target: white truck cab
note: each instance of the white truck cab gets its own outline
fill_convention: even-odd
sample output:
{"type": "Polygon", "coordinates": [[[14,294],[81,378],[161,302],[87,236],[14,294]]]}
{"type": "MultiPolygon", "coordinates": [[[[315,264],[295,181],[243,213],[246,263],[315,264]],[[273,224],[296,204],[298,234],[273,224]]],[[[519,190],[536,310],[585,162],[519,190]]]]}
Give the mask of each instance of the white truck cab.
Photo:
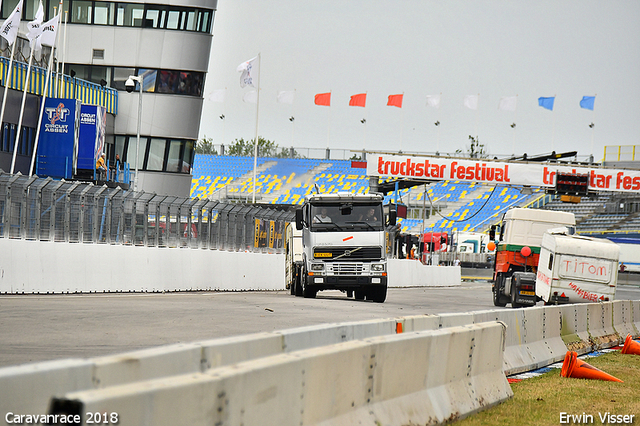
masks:
{"type": "MultiPolygon", "coordinates": [[[[296,213],[296,226],[302,233],[303,259],[293,293],[310,298],[315,297],[318,291],[330,289],[345,291],[348,296],[355,295],[356,299],[361,300],[366,298],[375,302],[384,302],[387,293],[386,222],[382,203],[384,197],[380,194],[366,194],[334,193],[332,194],[312,194],[307,196],[303,205],[296,213]]],[[[395,211],[389,214],[389,224],[395,224],[395,211]]]]}
{"type": "Polygon", "coordinates": [[[570,235],[561,228],[551,230],[545,233],[542,238],[536,281],[536,295],[548,304],[596,302],[614,300],[617,282],[620,249],[618,245],[608,240],[575,235],[570,235]]]}

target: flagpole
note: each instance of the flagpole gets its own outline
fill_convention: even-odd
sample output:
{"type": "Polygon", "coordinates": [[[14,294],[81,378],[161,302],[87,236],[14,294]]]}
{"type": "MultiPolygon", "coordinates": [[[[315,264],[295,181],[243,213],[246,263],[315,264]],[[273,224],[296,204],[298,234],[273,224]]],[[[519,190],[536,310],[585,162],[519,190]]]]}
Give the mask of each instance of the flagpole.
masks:
{"type": "MultiPolygon", "coordinates": [[[[404,112],[402,108],[400,108],[401,110],[401,128],[400,147],[400,151],[402,151],[403,136],[404,118],[404,112]]],[[[402,100],[404,100],[404,92],[401,94],[403,95],[402,100]]]]}
{"type": "Polygon", "coordinates": [[[33,175],[34,164],[35,162],[41,127],[42,122],[45,103],[46,100],[53,61],[55,46],[57,39],[58,33],[56,27],[56,33],[54,41],[53,46],[51,46],[51,52],[47,71],[47,75],[45,83],[45,86],[41,102],[41,105],[36,133],[35,140],[30,168],[29,172],[29,176],[33,175]]]}
{"type": "MultiPolygon", "coordinates": [[[[66,56],[67,38],[67,31],[68,13],[68,9],[65,13],[64,30],[63,36],[62,59],[61,73],[63,77],[64,75],[64,69],[66,56]]],[[[59,83],[60,89],[61,92],[62,90],[63,78],[61,78],[59,83]]]]}
{"type": "Polygon", "coordinates": [[[513,133],[512,154],[515,157],[516,134],[517,120],[517,99],[518,95],[516,95],[516,106],[514,110],[514,114],[513,133]]]}
{"type": "Polygon", "coordinates": [[[15,164],[17,153],[17,149],[20,141],[22,121],[23,119],[25,103],[26,99],[26,95],[28,88],[30,78],[31,70],[33,55],[33,49],[31,49],[27,71],[27,74],[25,80],[20,112],[19,118],[17,126],[17,134],[15,139],[13,152],[11,165],[10,170],[10,174],[14,173],[15,164]]]}
{"type": "Polygon", "coordinates": [[[4,93],[0,114],[0,127],[4,121],[4,116],[8,91],[9,86],[11,81],[14,56],[15,49],[17,44],[14,39],[14,41],[11,52],[11,56],[9,64],[9,68],[7,71],[7,76],[5,80],[5,84],[4,93]]]}
{"type": "MultiPolygon", "coordinates": [[[[595,158],[594,153],[594,141],[595,121],[595,109],[594,107],[592,116],[591,135],[591,155],[594,159],[595,158]]],[[[593,97],[597,96],[597,94],[593,97]]]]}
{"type": "Polygon", "coordinates": [[[257,165],[258,143],[258,134],[259,112],[260,84],[261,62],[261,55],[262,54],[258,53],[258,84],[257,88],[256,117],[255,135],[254,150],[253,180],[253,192],[252,201],[254,205],[256,201],[256,185],[257,165]]]}
{"type": "MultiPolygon", "coordinates": [[[[552,151],[555,151],[555,114],[553,114],[552,125],[552,151]]],[[[557,95],[555,93],[554,95],[554,102],[557,95]]]]}

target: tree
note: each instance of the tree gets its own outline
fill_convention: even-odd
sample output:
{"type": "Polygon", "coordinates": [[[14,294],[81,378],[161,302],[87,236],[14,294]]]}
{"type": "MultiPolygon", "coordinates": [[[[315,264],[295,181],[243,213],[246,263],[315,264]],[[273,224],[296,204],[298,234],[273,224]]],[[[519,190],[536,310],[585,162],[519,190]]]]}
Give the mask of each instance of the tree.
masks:
{"type": "MultiPolygon", "coordinates": [[[[479,143],[479,140],[477,136],[475,137],[469,135],[469,139],[471,140],[471,144],[467,149],[466,156],[473,158],[487,158],[488,154],[485,149],[485,145],[479,143]]],[[[459,155],[465,155],[461,149],[458,149],[454,152],[459,155]]]]}
{"type": "Polygon", "coordinates": [[[219,153],[215,149],[213,145],[213,138],[207,138],[206,135],[204,137],[196,142],[196,146],[195,150],[196,154],[216,155],[219,153]]]}
{"type": "MultiPolygon", "coordinates": [[[[258,137],[258,156],[262,157],[291,158],[291,150],[288,148],[280,148],[275,142],[267,140],[261,137],[258,137]]],[[[254,154],[254,144],[253,140],[246,141],[242,138],[236,140],[228,147],[228,155],[237,156],[248,156],[252,157],[254,154]]],[[[301,157],[294,149],[293,154],[293,158],[299,158],[301,157]]]]}

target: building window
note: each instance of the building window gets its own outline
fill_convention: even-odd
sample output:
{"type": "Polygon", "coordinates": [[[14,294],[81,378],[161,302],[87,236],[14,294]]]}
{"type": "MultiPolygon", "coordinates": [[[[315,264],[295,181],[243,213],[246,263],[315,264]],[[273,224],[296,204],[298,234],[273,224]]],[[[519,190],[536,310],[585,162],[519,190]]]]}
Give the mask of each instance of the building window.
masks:
{"type": "MultiPolygon", "coordinates": [[[[158,138],[141,137],[138,165],[139,170],[189,174],[191,173],[191,165],[193,161],[195,141],[191,140],[168,139],[158,138]]],[[[113,160],[116,154],[120,155],[122,161],[128,163],[131,170],[135,170],[136,146],[137,136],[129,136],[115,135],[115,144],[109,146],[108,158],[113,160]]]]}
{"type": "Polygon", "coordinates": [[[101,25],[114,25],[114,4],[110,2],[95,2],[94,11],[94,24],[101,25]]]}
{"type": "Polygon", "coordinates": [[[90,24],[92,21],[92,1],[84,1],[74,0],[72,4],[73,9],[71,11],[70,22],[78,24],[90,24]]]}
{"type": "Polygon", "coordinates": [[[69,74],[71,70],[74,70],[77,78],[99,84],[101,79],[107,81],[109,86],[118,90],[125,90],[124,82],[131,75],[139,75],[143,76],[143,88],[144,92],[149,92],[202,97],[204,85],[204,73],[200,72],[188,71],[143,69],[112,67],[93,65],[65,64],[65,73],[69,74]]]}

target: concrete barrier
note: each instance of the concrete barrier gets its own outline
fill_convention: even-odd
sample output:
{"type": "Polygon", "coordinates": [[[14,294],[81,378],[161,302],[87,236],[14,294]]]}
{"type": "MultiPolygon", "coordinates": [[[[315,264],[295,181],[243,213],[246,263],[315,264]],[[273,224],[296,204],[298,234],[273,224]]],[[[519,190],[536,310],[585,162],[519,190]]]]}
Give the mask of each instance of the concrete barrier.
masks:
{"type": "MultiPolygon", "coordinates": [[[[455,314],[425,315],[315,326],[152,348],[133,352],[84,360],[76,359],[38,363],[0,369],[0,412],[45,413],[50,396],[86,390],[120,386],[138,382],[191,374],[199,374],[211,369],[297,351],[376,337],[429,330],[444,329],[498,320],[507,326],[504,342],[505,348],[501,359],[503,372],[509,375],[541,367],[562,359],[567,350],[585,353],[599,348],[613,346],[619,343],[616,336],[624,338],[628,332],[637,338],[640,321],[640,301],[616,301],[602,303],[511,309],[499,309],[455,314]]],[[[440,348],[443,360],[452,348],[440,348]]]]}
{"type": "Polygon", "coordinates": [[[283,354],[210,370],[206,372],[89,391],[70,393],[52,403],[52,412],[84,415],[88,413],[117,413],[120,425],[152,425],[156,426],[182,424],[196,425],[328,425],[368,423],[373,424],[420,424],[462,417],[510,398],[512,393],[501,368],[505,329],[502,323],[494,322],[446,329],[383,336],[283,354]]]}
{"type": "Polygon", "coordinates": [[[414,287],[437,286],[461,286],[461,270],[459,266],[438,266],[424,265],[420,262],[416,260],[404,259],[388,259],[388,287],[414,287]]]}
{"type": "Polygon", "coordinates": [[[616,345],[624,340],[616,333],[616,331],[613,327],[613,302],[607,302],[603,303],[591,303],[586,305],[587,307],[588,330],[592,344],[592,349],[598,349],[605,348],[616,345]]]}
{"type": "Polygon", "coordinates": [[[431,324],[430,328],[437,328],[437,316],[416,316],[399,319],[387,319],[312,326],[267,333],[261,333],[183,344],[169,345],[85,360],[75,359],[30,364],[0,369],[0,412],[44,413],[52,395],[84,390],[103,388],[166,377],[201,372],[218,367],[294,351],[383,335],[396,334],[396,321],[407,322],[409,329],[425,329],[427,323],[431,324]]]}
{"type": "Polygon", "coordinates": [[[583,354],[591,351],[592,345],[588,329],[588,308],[586,304],[576,304],[574,305],[564,305],[560,307],[561,315],[561,337],[567,347],[568,350],[577,352],[579,354],[583,354]]]}
{"type": "MultiPolygon", "coordinates": [[[[232,291],[263,290],[285,290],[285,254],[269,254],[176,248],[143,247],[118,245],[47,242],[0,238],[0,294],[28,294],[114,292],[157,292],[213,290],[232,291]],[[118,265],[118,268],[100,268],[100,280],[95,278],[96,258],[104,265],[118,265]],[[253,267],[246,268],[247,263],[253,267]]],[[[426,266],[415,260],[389,259],[389,287],[427,286],[460,286],[460,267],[426,266]]]]}
{"type": "Polygon", "coordinates": [[[633,336],[638,335],[638,330],[634,327],[633,320],[633,310],[632,301],[613,301],[613,328],[623,341],[629,333],[633,336]]]}

